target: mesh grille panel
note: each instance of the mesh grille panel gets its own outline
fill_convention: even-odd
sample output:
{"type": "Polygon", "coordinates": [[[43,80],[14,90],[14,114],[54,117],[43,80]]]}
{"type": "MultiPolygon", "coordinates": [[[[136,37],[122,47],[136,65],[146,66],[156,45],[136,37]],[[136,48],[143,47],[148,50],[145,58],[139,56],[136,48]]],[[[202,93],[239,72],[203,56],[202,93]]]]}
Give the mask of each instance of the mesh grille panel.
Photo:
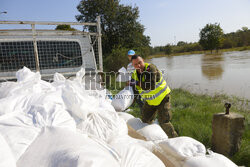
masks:
{"type": "Polygon", "coordinates": [[[38,41],[38,49],[40,68],[43,69],[50,69],[63,68],[67,68],[78,67],[82,65],[82,60],[81,51],[80,47],[78,43],[73,41],[38,41]]]}
{"type": "Polygon", "coordinates": [[[34,55],[33,42],[31,41],[23,41],[21,42],[1,42],[0,45],[0,71],[2,72],[15,71],[25,66],[33,70],[35,69],[35,59],[34,55]]]}
{"type": "MultiPolygon", "coordinates": [[[[49,69],[64,68],[81,67],[82,63],[81,49],[79,43],[72,41],[38,41],[37,43],[39,58],[40,69],[49,69]]],[[[32,41],[23,41],[19,42],[0,42],[0,72],[4,72],[15,71],[25,66],[33,70],[35,70],[36,63],[35,62],[33,43],[32,41]]]]}

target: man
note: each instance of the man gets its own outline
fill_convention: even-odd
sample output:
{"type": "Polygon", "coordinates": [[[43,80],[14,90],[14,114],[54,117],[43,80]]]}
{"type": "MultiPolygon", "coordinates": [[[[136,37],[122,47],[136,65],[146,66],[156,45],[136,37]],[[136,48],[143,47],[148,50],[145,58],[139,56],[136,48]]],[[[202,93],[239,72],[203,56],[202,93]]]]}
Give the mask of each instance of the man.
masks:
{"type": "Polygon", "coordinates": [[[170,91],[171,91],[163,77],[161,73],[156,67],[156,66],[152,64],[144,63],[144,60],[139,56],[135,55],[131,57],[132,64],[135,69],[133,73],[130,85],[134,87],[134,88],[139,94],[144,101],[144,104],[141,109],[142,113],[142,121],[149,124],[153,122],[158,111],[158,120],[160,125],[165,132],[170,138],[178,136],[174,129],[174,128],[170,121],[171,120],[170,101],[170,91]]]}
{"type": "MultiPolygon", "coordinates": [[[[132,64],[131,60],[132,56],[136,55],[135,54],[135,51],[133,50],[129,50],[127,54],[128,56],[129,62],[130,62],[127,66],[127,70],[129,78],[129,80],[131,80],[131,75],[135,69],[133,65],[132,64]]],[[[136,97],[135,100],[138,105],[141,110],[144,103],[141,99],[140,95],[136,95],[138,96],[134,96],[136,97]]],[[[134,89],[134,94],[138,94],[139,93],[135,90],[134,89]]],[[[131,81],[129,81],[128,80],[127,85],[131,84],[129,82],[131,81]]]]}
{"type": "Polygon", "coordinates": [[[131,73],[132,72],[134,71],[134,68],[131,61],[132,56],[135,55],[135,51],[133,50],[129,50],[127,55],[128,55],[129,62],[130,62],[127,66],[127,72],[131,73]]]}

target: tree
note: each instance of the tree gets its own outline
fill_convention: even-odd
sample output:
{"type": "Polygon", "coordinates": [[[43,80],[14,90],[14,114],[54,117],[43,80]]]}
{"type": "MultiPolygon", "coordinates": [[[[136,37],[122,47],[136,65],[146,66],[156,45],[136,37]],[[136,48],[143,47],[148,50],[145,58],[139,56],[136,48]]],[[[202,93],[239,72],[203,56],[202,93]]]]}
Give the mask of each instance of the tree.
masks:
{"type": "Polygon", "coordinates": [[[213,49],[214,49],[218,50],[221,45],[223,41],[223,31],[220,26],[220,25],[216,23],[214,24],[206,24],[206,25],[200,32],[200,38],[199,42],[201,46],[202,46],[204,50],[211,50],[211,54],[213,49]]]}
{"type": "Polygon", "coordinates": [[[242,27],[242,31],[247,32],[248,31],[248,27],[242,27]]]}
{"type": "Polygon", "coordinates": [[[65,30],[72,31],[76,31],[76,29],[71,27],[70,25],[56,25],[58,26],[54,29],[57,30],[65,30]]]}
{"type": "Polygon", "coordinates": [[[102,43],[104,59],[111,55],[113,49],[122,47],[128,49],[133,49],[143,57],[148,56],[144,54],[149,54],[150,46],[149,48],[150,42],[150,37],[143,35],[145,29],[143,25],[140,24],[138,20],[139,16],[139,12],[138,7],[127,6],[120,4],[120,0],[82,0],[77,7],[78,11],[82,14],[76,16],[76,19],[81,22],[95,22],[98,15],[101,16],[102,43]]]}
{"type": "Polygon", "coordinates": [[[117,71],[122,67],[126,67],[129,62],[127,55],[128,50],[120,46],[115,46],[112,50],[111,54],[110,54],[105,58],[104,63],[105,65],[106,63],[106,67],[110,67],[107,69],[110,71],[117,71]]]}
{"type": "Polygon", "coordinates": [[[168,43],[165,47],[165,54],[170,55],[172,52],[172,46],[169,44],[168,43]]]}
{"type": "Polygon", "coordinates": [[[187,43],[183,41],[179,41],[177,44],[177,46],[183,46],[187,44],[187,43]]]}

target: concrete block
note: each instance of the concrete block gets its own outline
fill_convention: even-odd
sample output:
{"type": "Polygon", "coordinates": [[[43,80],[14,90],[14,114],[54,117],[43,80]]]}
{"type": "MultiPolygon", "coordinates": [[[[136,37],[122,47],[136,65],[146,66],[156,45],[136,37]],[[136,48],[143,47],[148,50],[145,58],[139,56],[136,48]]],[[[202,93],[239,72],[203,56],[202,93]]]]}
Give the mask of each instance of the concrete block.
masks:
{"type": "Polygon", "coordinates": [[[215,152],[220,153],[226,156],[231,156],[236,153],[239,149],[240,148],[240,144],[243,132],[244,132],[244,116],[241,115],[236,113],[224,114],[226,113],[217,113],[219,114],[214,114],[213,118],[212,127],[212,150],[215,152]]]}

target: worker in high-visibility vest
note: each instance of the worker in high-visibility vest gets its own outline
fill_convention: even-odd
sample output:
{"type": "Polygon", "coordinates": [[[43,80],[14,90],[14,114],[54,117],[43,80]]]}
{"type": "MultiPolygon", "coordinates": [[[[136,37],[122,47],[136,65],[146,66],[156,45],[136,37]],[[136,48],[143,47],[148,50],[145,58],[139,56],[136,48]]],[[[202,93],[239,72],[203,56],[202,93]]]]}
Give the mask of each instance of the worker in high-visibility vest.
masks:
{"type": "Polygon", "coordinates": [[[178,136],[173,126],[170,121],[172,115],[170,109],[170,89],[166,82],[163,78],[162,74],[154,64],[144,63],[144,60],[139,55],[134,55],[131,59],[133,65],[135,69],[132,75],[132,78],[129,84],[134,87],[134,89],[141,97],[144,101],[144,104],[141,109],[142,113],[142,121],[146,123],[152,123],[156,116],[158,111],[158,120],[160,125],[165,132],[170,138],[178,136]]]}
{"type": "MultiPolygon", "coordinates": [[[[127,70],[129,77],[128,76],[129,80],[130,80],[134,70],[135,70],[134,66],[132,64],[131,60],[132,56],[133,56],[135,55],[135,51],[133,50],[129,50],[127,55],[128,55],[129,62],[130,62],[127,66],[127,70]]],[[[143,105],[144,104],[142,100],[141,99],[140,95],[137,95],[135,99],[135,100],[138,105],[141,110],[143,105]]],[[[128,81],[126,85],[129,85],[129,81],[128,81]]]]}

